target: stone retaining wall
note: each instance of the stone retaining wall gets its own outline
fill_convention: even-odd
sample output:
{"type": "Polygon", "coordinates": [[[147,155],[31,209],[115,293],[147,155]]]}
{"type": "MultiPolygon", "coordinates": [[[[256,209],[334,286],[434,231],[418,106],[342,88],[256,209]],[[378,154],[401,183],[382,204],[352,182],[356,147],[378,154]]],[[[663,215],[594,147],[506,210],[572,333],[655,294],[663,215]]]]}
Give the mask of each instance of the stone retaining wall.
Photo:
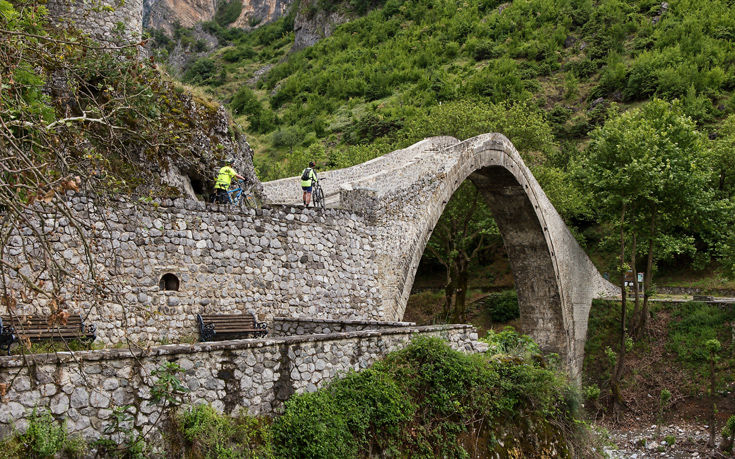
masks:
{"type": "Polygon", "coordinates": [[[54,416],[67,419],[67,429],[88,438],[98,438],[110,420],[114,407],[128,404],[136,428],[146,428],[156,423],[161,410],[151,402],[151,384],[157,380],[151,373],[169,361],[177,364],[185,371],[178,377],[190,390],[186,403],[210,403],[218,410],[228,413],[236,412],[241,408],[252,414],[269,415],[279,411],[283,402],[292,394],[315,390],[343,372],[365,368],[389,352],[403,347],[415,336],[436,336],[447,340],[454,349],[469,352],[486,350],[486,346],[477,342],[476,329],[467,325],[407,327],[390,328],[378,331],[360,331],[270,339],[258,339],[161,346],[142,351],[122,349],[5,357],[0,357],[0,383],[4,384],[5,390],[0,410],[0,438],[8,435],[13,427],[23,431],[34,408],[49,409],[54,416]]]}
{"type": "MultiPolygon", "coordinates": [[[[4,256],[23,267],[21,274],[36,276],[40,271],[50,294],[56,284],[64,305],[72,313],[80,313],[97,326],[99,339],[107,345],[131,339],[138,342],[171,343],[196,340],[196,314],[253,312],[259,321],[270,323],[273,317],[308,317],[324,319],[383,320],[373,247],[374,229],[357,213],[334,209],[319,211],[278,206],[257,211],[214,205],[191,200],[163,200],[148,204],[122,200],[101,205],[81,195],[68,198],[68,211],[85,225],[73,225],[63,213],[42,214],[43,222],[38,224],[53,242],[56,260],[64,269],[92,281],[86,262],[89,248],[95,270],[94,283],[106,289],[103,296],[91,285],[83,285],[71,279],[53,280],[41,271],[32,236],[16,234],[10,238],[4,256]],[[166,273],[178,278],[178,291],[167,290],[162,278],[166,273]]],[[[14,309],[16,314],[49,314],[57,301],[29,291],[14,309]]],[[[22,284],[15,272],[5,272],[9,288],[20,292],[22,284]]],[[[0,314],[9,314],[3,304],[0,314]]]]}
{"type": "Polygon", "coordinates": [[[63,26],[68,25],[76,28],[98,40],[122,44],[140,42],[142,33],[143,7],[143,0],[48,0],[47,5],[49,16],[54,22],[63,26]]]}

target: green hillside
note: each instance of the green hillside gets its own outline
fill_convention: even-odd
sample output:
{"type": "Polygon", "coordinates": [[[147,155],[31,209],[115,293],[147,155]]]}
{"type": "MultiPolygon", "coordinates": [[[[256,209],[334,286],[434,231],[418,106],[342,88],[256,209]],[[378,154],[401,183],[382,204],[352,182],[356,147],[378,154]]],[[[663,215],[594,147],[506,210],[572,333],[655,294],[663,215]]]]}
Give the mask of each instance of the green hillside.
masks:
{"type": "MultiPolygon", "coordinates": [[[[507,3],[496,1],[465,2],[448,0],[406,1],[392,0],[360,18],[339,27],[331,37],[306,50],[287,55],[292,38],[293,15],[251,33],[224,31],[216,23],[208,26],[229,44],[207,59],[194,63],[185,74],[185,81],[209,86],[214,94],[230,103],[268,158],[280,159],[289,151],[321,143],[327,154],[355,145],[376,144],[381,152],[392,146],[416,140],[406,128],[430,107],[458,100],[493,103],[526,101],[531,109],[542,110],[560,148],[569,149],[583,142],[591,128],[604,122],[609,102],[620,102],[624,108],[655,96],[669,100],[680,98],[687,112],[707,134],[716,131],[719,120],[735,110],[735,46],[735,15],[730,1],[713,1],[705,8],[695,1],[674,1],[663,7],[659,1],[532,0],[507,3]],[[268,63],[276,65],[255,83],[247,83],[256,70],[268,63]]],[[[263,178],[279,177],[284,172],[261,160],[263,178]]]]}

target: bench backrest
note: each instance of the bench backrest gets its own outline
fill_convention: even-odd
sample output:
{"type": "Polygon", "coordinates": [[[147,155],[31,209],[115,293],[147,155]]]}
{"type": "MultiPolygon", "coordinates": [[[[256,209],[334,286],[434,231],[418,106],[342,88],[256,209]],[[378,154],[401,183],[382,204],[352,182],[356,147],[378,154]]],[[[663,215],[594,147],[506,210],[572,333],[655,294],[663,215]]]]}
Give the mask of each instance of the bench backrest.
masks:
{"type": "Polygon", "coordinates": [[[80,315],[76,314],[68,316],[65,324],[57,323],[49,324],[48,316],[29,315],[25,316],[1,316],[3,327],[12,326],[17,334],[27,335],[31,336],[36,335],[77,335],[81,334],[83,322],[80,315]]]}
{"type": "Polygon", "coordinates": [[[253,315],[249,314],[224,315],[220,314],[200,314],[202,321],[206,324],[214,324],[216,331],[250,329],[255,329],[255,319],[253,315]]]}

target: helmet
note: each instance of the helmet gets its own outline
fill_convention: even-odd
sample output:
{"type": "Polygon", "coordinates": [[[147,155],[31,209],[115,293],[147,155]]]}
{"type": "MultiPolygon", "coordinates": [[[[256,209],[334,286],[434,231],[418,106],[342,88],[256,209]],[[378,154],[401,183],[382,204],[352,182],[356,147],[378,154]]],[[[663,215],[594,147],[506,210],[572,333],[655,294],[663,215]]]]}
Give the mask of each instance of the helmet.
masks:
{"type": "Polygon", "coordinates": [[[230,164],[234,163],[234,158],[232,157],[227,157],[225,160],[226,163],[230,164]]]}
{"type": "Polygon", "coordinates": [[[309,162],[309,167],[313,168],[314,166],[315,168],[315,163],[312,161],[309,162]]]}

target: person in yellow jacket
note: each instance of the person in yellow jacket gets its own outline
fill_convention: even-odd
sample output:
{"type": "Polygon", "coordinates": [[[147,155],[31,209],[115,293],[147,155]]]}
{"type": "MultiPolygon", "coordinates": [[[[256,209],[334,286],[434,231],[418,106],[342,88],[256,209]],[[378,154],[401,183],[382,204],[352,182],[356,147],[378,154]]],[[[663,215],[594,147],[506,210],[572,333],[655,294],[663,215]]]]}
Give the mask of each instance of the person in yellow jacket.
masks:
{"type": "Polygon", "coordinates": [[[225,160],[225,165],[219,170],[215,185],[215,189],[217,202],[224,203],[229,203],[230,201],[227,191],[231,184],[233,178],[237,178],[240,180],[244,180],[245,178],[237,173],[232,167],[234,161],[231,157],[225,160]]]}
{"type": "Polygon", "coordinates": [[[314,170],[315,164],[312,160],[309,164],[309,167],[305,168],[301,176],[301,185],[303,192],[303,198],[304,206],[308,207],[310,203],[313,186],[318,180],[317,176],[314,170]]]}

